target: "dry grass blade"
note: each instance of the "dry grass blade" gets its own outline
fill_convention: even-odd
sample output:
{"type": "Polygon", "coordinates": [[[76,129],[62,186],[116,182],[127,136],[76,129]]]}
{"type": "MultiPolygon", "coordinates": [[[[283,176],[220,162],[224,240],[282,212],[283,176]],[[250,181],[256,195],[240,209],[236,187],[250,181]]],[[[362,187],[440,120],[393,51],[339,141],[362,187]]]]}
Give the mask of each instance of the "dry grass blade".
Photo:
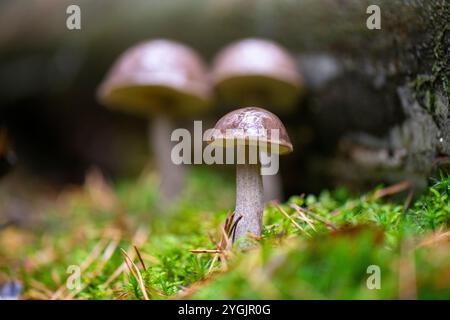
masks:
{"type": "Polygon", "coordinates": [[[223,250],[211,249],[193,249],[195,250],[190,250],[190,252],[195,253],[221,253],[222,251],[223,250]]]}
{"type": "Polygon", "coordinates": [[[316,230],[316,229],[314,225],[314,221],[307,217],[301,207],[293,203],[290,203],[289,206],[295,210],[298,214],[300,219],[301,219],[307,223],[315,232],[316,230]]]}
{"type": "Polygon", "coordinates": [[[234,221],[235,213],[231,213],[231,211],[228,211],[226,219],[224,224],[221,229],[222,237],[218,243],[214,242],[213,238],[214,237],[210,236],[210,240],[216,245],[216,249],[194,249],[189,252],[196,253],[213,253],[211,254],[223,253],[224,250],[230,250],[232,246],[232,242],[230,241],[230,237],[232,237],[237,224],[242,217],[240,217],[234,221]]]}
{"type": "Polygon", "coordinates": [[[126,267],[126,263],[124,262],[116,269],[106,281],[103,285],[103,287],[108,287],[111,283],[113,281],[121,274],[123,273],[126,267]]]}
{"type": "MultiPolygon", "coordinates": [[[[139,228],[133,238],[132,241],[136,246],[140,246],[144,244],[146,241],[148,237],[148,233],[147,229],[143,228],[139,228]]],[[[102,286],[104,287],[108,287],[113,281],[125,271],[127,266],[125,262],[123,262],[111,275],[105,282],[102,286]]],[[[134,251],[132,246],[130,246],[127,251],[128,256],[130,256],[133,260],[134,258],[135,251],[134,251]]]]}
{"type": "Polygon", "coordinates": [[[122,300],[129,296],[129,293],[127,292],[122,292],[122,293],[118,295],[116,299],[118,300],[122,300]]]}
{"type": "MultiPolygon", "coordinates": [[[[408,193],[408,195],[405,201],[403,205],[402,212],[404,215],[408,209],[409,208],[413,198],[414,194],[414,189],[411,189],[408,193]]],[[[400,216],[395,223],[395,226],[398,226],[401,221],[401,218],[403,217],[400,216]]]]}
{"type": "Polygon", "coordinates": [[[101,275],[101,273],[105,266],[112,256],[116,249],[119,243],[119,239],[117,236],[117,238],[111,241],[106,248],[99,263],[96,267],[94,271],[90,274],[81,286],[80,288],[71,292],[64,297],[64,299],[72,299],[80,292],[85,288],[96,278],[101,275]]]}
{"type": "Polygon", "coordinates": [[[228,234],[224,228],[221,229],[222,235],[221,241],[220,242],[217,247],[220,251],[221,251],[219,255],[221,264],[222,272],[224,272],[228,270],[228,266],[227,259],[231,256],[233,244],[231,239],[230,236],[234,236],[234,231],[237,224],[240,220],[243,217],[239,217],[231,228],[231,230],[229,234],[228,234]]]}
{"type": "Polygon", "coordinates": [[[235,238],[235,234],[236,228],[239,222],[243,217],[241,216],[239,216],[233,223],[230,230],[227,234],[227,235],[229,239],[233,239],[235,238]]]}
{"type": "Polygon", "coordinates": [[[338,230],[338,227],[334,224],[321,216],[305,208],[299,207],[299,206],[295,204],[291,204],[292,207],[299,212],[301,212],[307,214],[311,216],[315,219],[321,222],[327,226],[330,229],[334,231],[338,230]]]}
{"type": "Polygon", "coordinates": [[[231,213],[233,212],[229,211],[226,218],[225,223],[223,227],[228,238],[234,239],[234,235],[237,225],[242,218],[242,216],[239,216],[236,220],[235,217],[235,212],[231,213]]]}
{"type": "Polygon", "coordinates": [[[305,232],[304,228],[299,225],[282,207],[278,204],[273,202],[272,205],[280,211],[285,217],[289,219],[294,226],[298,229],[304,232],[305,232]]]}
{"type": "Polygon", "coordinates": [[[130,271],[135,278],[139,285],[142,293],[145,300],[150,300],[147,293],[146,287],[139,269],[138,268],[130,258],[126,252],[125,250],[121,249],[123,255],[125,259],[125,261],[130,271]]]}
{"type": "Polygon", "coordinates": [[[223,227],[226,231],[228,233],[230,232],[232,227],[233,221],[235,214],[235,212],[232,213],[232,211],[228,211],[225,222],[224,227],[223,227]]]}
{"type": "Polygon", "coordinates": [[[211,262],[210,266],[208,270],[207,274],[210,274],[212,271],[217,260],[219,256],[220,255],[216,254],[211,262]]]}
{"type": "Polygon", "coordinates": [[[147,269],[140,253],[137,247],[135,246],[133,246],[140,262],[142,266],[144,271],[147,271],[147,269]]]}
{"type": "Polygon", "coordinates": [[[231,251],[232,249],[232,244],[233,246],[232,240],[231,240],[234,235],[234,231],[238,222],[239,222],[242,217],[239,217],[236,221],[231,228],[230,234],[229,232],[228,234],[224,228],[222,228],[222,237],[220,242],[217,248],[223,252],[226,251],[231,251]]]}
{"type": "MultiPolygon", "coordinates": [[[[378,199],[391,195],[401,192],[411,187],[412,187],[411,183],[407,181],[404,181],[399,183],[380,190],[374,193],[373,198],[374,200],[378,199]]],[[[334,210],[330,213],[330,216],[336,216],[340,214],[344,209],[349,209],[349,210],[353,209],[357,206],[357,202],[355,201],[349,201],[345,208],[338,208],[334,210]]],[[[363,196],[360,200],[366,201],[368,197],[369,196],[363,196]]],[[[412,199],[412,195],[411,194],[411,198],[409,201],[413,200],[412,199]]],[[[409,199],[409,195],[408,198],[406,199],[409,199]]]]}
{"type": "Polygon", "coordinates": [[[398,183],[380,190],[376,191],[373,196],[374,199],[378,199],[391,195],[399,193],[411,187],[411,183],[408,181],[405,181],[398,183]]]}
{"type": "Polygon", "coordinates": [[[413,198],[414,194],[414,189],[411,189],[408,193],[408,195],[406,199],[405,200],[403,207],[403,212],[404,212],[409,208],[413,198]]]}
{"type": "Polygon", "coordinates": [[[207,274],[211,273],[214,267],[217,260],[219,259],[221,263],[222,271],[226,271],[228,267],[227,264],[227,259],[231,256],[232,250],[232,245],[231,237],[233,237],[237,223],[239,222],[242,217],[238,217],[235,221],[235,213],[231,213],[229,210],[225,222],[221,229],[221,235],[220,241],[216,242],[210,234],[209,236],[210,240],[215,244],[216,249],[194,249],[189,251],[192,253],[202,253],[213,254],[214,256],[212,260],[207,274]]]}
{"type": "Polygon", "coordinates": [[[128,268],[129,272],[137,279],[138,278],[136,272],[135,274],[135,269],[133,268],[133,264],[131,259],[128,254],[127,254],[125,250],[121,249],[121,252],[124,257],[125,263],[128,268]]]}
{"type": "Polygon", "coordinates": [[[45,294],[38,290],[34,289],[29,289],[31,290],[27,290],[26,297],[26,298],[38,300],[48,300],[49,298],[49,296],[45,294]]]}
{"type": "Polygon", "coordinates": [[[46,300],[52,297],[53,293],[46,285],[34,279],[31,279],[29,285],[37,292],[38,290],[42,296],[46,296],[46,300]]]}
{"type": "Polygon", "coordinates": [[[450,240],[450,231],[445,231],[447,232],[440,232],[434,233],[430,236],[426,237],[422,242],[418,244],[417,248],[426,247],[428,247],[439,244],[439,243],[450,240]]]}
{"type": "Polygon", "coordinates": [[[53,270],[51,273],[51,277],[53,282],[58,286],[62,285],[61,284],[61,279],[59,275],[56,271],[57,270],[53,270]]]}
{"type": "MultiPolygon", "coordinates": [[[[94,247],[87,257],[80,266],[80,273],[83,273],[98,257],[101,253],[103,249],[106,244],[107,240],[106,238],[101,238],[94,247]]],[[[52,295],[50,299],[53,300],[60,298],[61,296],[66,294],[66,284],[64,283],[63,285],[59,287],[57,291],[52,295]]]]}
{"type": "Polygon", "coordinates": [[[83,262],[80,266],[81,271],[83,271],[85,270],[98,258],[107,242],[107,239],[105,238],[101,238],[103,239],[100,239],[91,252],[88,256],[83,262]]]}

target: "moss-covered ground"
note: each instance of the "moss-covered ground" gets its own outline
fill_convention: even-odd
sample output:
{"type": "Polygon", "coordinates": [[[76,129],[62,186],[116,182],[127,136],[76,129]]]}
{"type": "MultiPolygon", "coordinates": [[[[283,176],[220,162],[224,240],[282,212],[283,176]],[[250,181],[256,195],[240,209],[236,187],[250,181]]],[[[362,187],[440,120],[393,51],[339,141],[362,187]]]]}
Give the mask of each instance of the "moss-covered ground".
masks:
{"type": "Polygon", "coordinates": [[[150,173],[137,180],[108,184],[98,175],[93,174],[84,187],[65,191],[49,206],[37,224],[27,228],[10,226],[0,230],[0,280],[19,280],[23,285],[22,299],[287,299],[363,299],[431,298],[450,299],[450,176],[430,181],[430,188],[419,195],[406,183],[389,186],[380,186],[371,192],[361,195],[353,194],[344,189],[325,191],[318,195],[294,195],[284,204],[271,203],[266,206],[264,218],[264,231],[261,239],[253,238],[254,245],[243,251],[231,245],[223,226],[234,204],[234,182],[230,175],[223,175],[214,170],[194,169],[190,173],[186,189],[180,201],[170,206],[161,204],[157,195],[157,177],[150,173]],[[78,283],[76,275],[79,270],[81,277],[78,283]]]}

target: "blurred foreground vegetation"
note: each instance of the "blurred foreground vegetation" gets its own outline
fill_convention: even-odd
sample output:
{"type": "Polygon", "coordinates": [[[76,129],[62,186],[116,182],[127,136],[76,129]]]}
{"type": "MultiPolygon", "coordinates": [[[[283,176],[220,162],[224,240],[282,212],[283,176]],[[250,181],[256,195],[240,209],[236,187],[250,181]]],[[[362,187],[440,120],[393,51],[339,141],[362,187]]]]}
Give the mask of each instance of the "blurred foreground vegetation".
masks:
{"type": "Polygon", "coordinates": [[[263,237],[255,240],[255,247],[242,252],[232,247],[222,229],[229,210],[234,207],[234,182],[229,175],[222,175],[213,170],[196,169],[191,171],[183,199],[171,207],[163,207],[158,201],[157,193],[158,177],[147,172],[137,181],[126,181],[109,185],[98,172],[91,172],[84,187],[66,190],[47,208],[39,223],[31,228],[7,227],[0,230],[0,283],[18,279],[24,286],[22,299],[182,299],[186,298],[219,299],[360,299],[432,298],[450,299],[450,176],[432,182],[424,195],[417,195],[407,182],[385,187],[381,186],[366,195],[354,195],[344,189],[323,192],[319,195],[296,195],[283,204],[270,203],[266,206],[263,237]],[[366,283],[371,274],[367,270],[370,265],[379,266],[381,273],[381,289],[368,290],[366,283]],[[81,270],[80,287],[69,289],[66,284],[74,284],[69,266],[78,266],[81,270]]]}

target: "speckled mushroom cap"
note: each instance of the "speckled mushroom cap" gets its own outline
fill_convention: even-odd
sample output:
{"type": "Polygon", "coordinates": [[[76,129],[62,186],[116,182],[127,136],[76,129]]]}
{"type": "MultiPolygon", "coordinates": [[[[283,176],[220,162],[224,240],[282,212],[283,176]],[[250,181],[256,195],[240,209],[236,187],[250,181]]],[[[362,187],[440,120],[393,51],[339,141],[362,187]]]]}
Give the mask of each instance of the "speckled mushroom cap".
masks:
{"type": "Polygon", "coordinates": [[[248,145],[260,141],[266,142],[270,148],[270,144],[277,144],[279,148],[278,154],[285,154],[293,152],[293,147],[284,125],[276,115],[264,109],[256,107],[248,107],[235,110],[223,116],[216,124],[213,132],[209,138],[209,143],[218,144],[224,147],[227,145],[248,145]],[[274,129],[278,130],[278,138],[275,136],[274,129]]]}
{"type": "Polygon", "coordinates": [[[213,82],[219,97],[229,105],[247,103],[262,103],[271,107],[285,109],[292,108],[299,96],[302,86],[302,80],[293,57],[283,48],[272,41],[251,38],[232,43],[219,52],[213,63],[212,74],[213,82]]]}
{"type": "Polygon", "coordinates": [[[209,106],[211,95],[205,66],[200,57],[191,49],[179,43],[167,40],[158,39],[137,44],[126,51],[120,56],[101,85],[98,91],[98,98],[105,105],[131,112],[148,113],[160,113],[188,115],[200,111],[209,106]]]}

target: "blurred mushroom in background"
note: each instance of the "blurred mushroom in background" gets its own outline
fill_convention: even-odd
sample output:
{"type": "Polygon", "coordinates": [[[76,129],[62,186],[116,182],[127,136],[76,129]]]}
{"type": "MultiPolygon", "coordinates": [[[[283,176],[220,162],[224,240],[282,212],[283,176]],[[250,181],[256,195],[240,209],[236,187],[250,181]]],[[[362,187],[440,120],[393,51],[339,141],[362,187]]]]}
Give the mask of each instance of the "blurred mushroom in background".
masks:
{"type": "Polygon", "coordinates": [[[160,194],[164,203],[169,203],[177,198],[182,191],[184,179],[184,167],[180,164],[174,164],[171,158],[171,152],[172,148],[171,135],[175,129],[173,120],[177,118],[189,117],[194,114],[204,112],[209,107],[211,96],[205,66],[199,55],[190,48],[182,44],[172,41],[159,39],[143,42],[134,46],[121,55],[100,87],[98,92],[98,96],[101,102],[108,106],[126,111],[143,115],[153,119],[149,127],[149,136],[161,178],[161,187],[160,194]]]}
{"type": "MultiPolygon", "coordinates": [[[[227,46],[218,53],[213,64],[212,76],[215,89],[219,97],[227,107],[234,105],[244,106],[263,106],[270,110],[284,115],[292,113],[292,109],[296,107],[303,87],[303,82],[294,57],[285,49],[273,41],[262,39],[251,38],[237,41],[227,46]]],[[[282,201],[284,197],[281,176],[277,174],[263,176],[264,194],[264,202],[273,200],[282,201]]]]}

